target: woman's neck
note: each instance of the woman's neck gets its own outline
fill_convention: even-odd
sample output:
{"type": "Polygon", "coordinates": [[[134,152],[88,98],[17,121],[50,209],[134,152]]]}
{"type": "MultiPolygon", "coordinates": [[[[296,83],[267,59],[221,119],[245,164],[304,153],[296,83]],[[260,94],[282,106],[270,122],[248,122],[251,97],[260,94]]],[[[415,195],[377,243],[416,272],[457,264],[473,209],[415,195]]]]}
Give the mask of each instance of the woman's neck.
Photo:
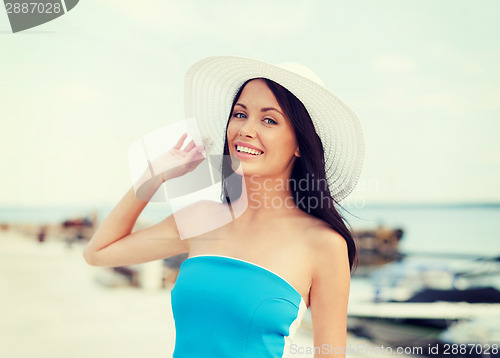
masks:
{"type": "Polygon", "coordinates": [[[234,219],[246,220],[253,220],[263,218],[269,219],[271,217],[276,215],[278,216],[290,210],[297,210],[291,189],[290,188],[288,178],[274,178],[255,176],[244,176],[242,183],[242,193],[240,197],[231,203],[234,219]]]}

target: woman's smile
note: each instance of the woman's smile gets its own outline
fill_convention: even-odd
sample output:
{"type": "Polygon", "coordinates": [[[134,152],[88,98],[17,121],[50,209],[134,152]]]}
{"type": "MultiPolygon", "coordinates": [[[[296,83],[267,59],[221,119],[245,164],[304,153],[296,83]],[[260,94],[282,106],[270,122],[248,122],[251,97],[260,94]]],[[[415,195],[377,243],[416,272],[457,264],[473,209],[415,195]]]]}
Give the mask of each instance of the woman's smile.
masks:
{"type": "Polygon", "coordinates": [[[264,153],[263,151],[256,147],[247,143],[239,142],[238,141],[235,145],[235,151],[236,149],[235,155],[240,159],[251,159],[256,158],[263,155],[264,153]]]}

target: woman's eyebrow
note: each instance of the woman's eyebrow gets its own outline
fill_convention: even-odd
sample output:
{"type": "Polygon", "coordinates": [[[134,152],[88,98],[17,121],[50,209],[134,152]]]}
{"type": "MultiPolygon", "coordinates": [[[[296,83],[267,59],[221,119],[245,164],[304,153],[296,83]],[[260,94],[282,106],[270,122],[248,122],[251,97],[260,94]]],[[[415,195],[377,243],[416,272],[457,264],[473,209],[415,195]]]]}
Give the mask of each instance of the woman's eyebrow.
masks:
{"type": "MultiPolygon", "coordinates": [[[[286,116],[280,111],[273,107],[266,107],[261,109],[261,112],[265,112],[268,111],[273,110],[279,113],[284,117],[286,116]]],[[[245,109],[247,109],[248,108],[244,105],[240,103],[236,103],[235,106],[238,105],[244,108],[245,109]]]]}
{"type": "Polygon", "coordinates": [[[284,117],[286,116],[280,111],[273,107],[265,107],[267,108],[263,108],[262,107],[261,112],[265,112],[268,111],[273,110],[279,113],[284,117]]]}

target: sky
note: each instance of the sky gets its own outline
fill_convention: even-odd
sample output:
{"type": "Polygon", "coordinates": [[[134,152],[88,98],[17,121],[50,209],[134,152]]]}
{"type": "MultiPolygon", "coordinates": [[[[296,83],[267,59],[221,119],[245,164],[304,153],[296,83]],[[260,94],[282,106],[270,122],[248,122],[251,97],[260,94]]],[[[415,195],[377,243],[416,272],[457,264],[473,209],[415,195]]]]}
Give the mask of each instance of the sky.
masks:
{"type": "Polygon", "coordinates": [[[143,136],[167,125],[184,120],[183,89],[185,71],[198,60],[212,55],[239,55],[272,63],[297,62],[310,67],[331,90],[351,106],[360,118],[365,138],[365,161],[358,187],[344,202],[356,205],[376,203],[463,203],[500,201],[500,63],[500,25],[496,18],[500,10],[499,1],[431,0],[275,1],[179,1],[151,0],[147,1],[85,0],[65,15],[38,27],[13,34],[5,11],[0,11],[0,161],[3,174],[0,178],[0,206],[76,205],[109,205],[117,202],[132,185],[129,172],[128,151],[132,144],[143,136]]]}

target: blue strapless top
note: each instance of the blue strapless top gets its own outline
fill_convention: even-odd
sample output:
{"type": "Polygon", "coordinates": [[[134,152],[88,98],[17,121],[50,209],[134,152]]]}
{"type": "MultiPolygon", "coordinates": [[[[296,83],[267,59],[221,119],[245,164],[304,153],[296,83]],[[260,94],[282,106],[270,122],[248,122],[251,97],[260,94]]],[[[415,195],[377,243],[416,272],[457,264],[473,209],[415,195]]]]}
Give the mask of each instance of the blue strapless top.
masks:
{"type": "Polygon", "coordinates": [[[292,338],[299,326],[307,310],[305,303],[299,292],[284,279],[271,271],[253,263],[231,257],[214,255],[201,255],[188,258],[181,264],[179,274],[171,293],[172,310],[175,322],[176,334],[175,349],[172,358],[274,358],[283,357],[288,354],[292,338]]]}

